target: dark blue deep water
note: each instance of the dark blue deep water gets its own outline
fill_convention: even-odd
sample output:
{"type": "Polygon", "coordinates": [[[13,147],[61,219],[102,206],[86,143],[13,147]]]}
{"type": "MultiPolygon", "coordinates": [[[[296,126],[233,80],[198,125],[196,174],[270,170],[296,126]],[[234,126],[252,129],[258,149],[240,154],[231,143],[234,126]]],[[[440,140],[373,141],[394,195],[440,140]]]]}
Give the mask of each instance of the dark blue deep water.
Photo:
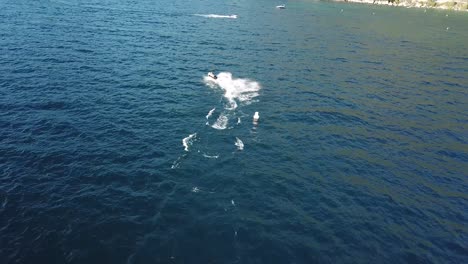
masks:
{"type": "Polygon", "coordinates": [[[468,13],[444,11],[382,7],[301,0],[288,2],[285,11],[274,8],[281,2],[270,0],[141,0],[0,0],[0,263],[339,263],[468,263],[468,13]],[[216,82],[205,77],[209,70],[220,75],[216,82]],[[251,118],[258,111],[261,119],[254,125],[251,118]]]}

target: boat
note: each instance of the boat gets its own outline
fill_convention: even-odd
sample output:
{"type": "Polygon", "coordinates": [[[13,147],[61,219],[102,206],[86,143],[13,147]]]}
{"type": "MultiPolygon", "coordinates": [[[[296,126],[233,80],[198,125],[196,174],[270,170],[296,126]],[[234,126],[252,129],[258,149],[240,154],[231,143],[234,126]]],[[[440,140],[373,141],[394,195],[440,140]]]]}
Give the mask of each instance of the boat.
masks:
{"type": "Polygon", "coordinates": [[[279,5],[275,7],[277,8],[280,9],[285,9],[286,8],[284,4],[283,5],[279,5]]]}
{"type": "Polygon", "coordinates": [[[215,80],[217,79],[217,76],[211,72],[209,72],[208,75],[209,77],[215,80]]]}

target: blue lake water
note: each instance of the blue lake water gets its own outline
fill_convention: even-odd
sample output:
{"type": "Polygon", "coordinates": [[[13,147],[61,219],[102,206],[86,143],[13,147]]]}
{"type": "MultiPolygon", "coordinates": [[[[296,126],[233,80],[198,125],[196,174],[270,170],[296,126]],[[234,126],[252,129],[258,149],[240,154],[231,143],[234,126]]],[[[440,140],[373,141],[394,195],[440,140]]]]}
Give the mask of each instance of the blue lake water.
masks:
{"type": "Polygon", "coordinates": [[[462,263],[468,262],[468,16],[466,12],[380,7],[301,0],[286,2],[287,10],[277,10],[278,1],[266,0],[201,1],[46,0],[0,0],[0,255],[1,263],[462,263]],[[206,77],[208,70],[219,75],[216,81],[206,77]],[[261,117],[255,125],[251,118],[256,111],[261,117]]]}

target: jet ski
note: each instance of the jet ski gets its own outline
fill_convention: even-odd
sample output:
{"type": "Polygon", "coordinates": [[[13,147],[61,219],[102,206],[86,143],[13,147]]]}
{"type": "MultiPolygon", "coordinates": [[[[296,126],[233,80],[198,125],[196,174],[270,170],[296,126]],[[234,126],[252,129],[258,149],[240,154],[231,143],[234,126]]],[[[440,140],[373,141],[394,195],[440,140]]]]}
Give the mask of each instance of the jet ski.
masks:
{"type": "Polygon", "coordinates": [[[211,72],[209,72],[208,75],[209,77],[215,80],[217,80],[217,76],[211,72]]]}

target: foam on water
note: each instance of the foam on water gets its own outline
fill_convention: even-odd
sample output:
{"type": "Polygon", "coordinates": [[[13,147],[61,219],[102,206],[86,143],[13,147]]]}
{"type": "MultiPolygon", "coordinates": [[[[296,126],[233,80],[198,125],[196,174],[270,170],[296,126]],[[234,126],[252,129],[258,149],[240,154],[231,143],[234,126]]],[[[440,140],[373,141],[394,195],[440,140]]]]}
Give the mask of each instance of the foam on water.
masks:
{"type": "Polygon", "coordinates": [[[228,118],[225,114],[221,114],[216,121],[212,126],[214,128],[219,130],[223,130],[226,129],[228,122],[228,118]]]}
{"type": "Polygon", "coordinates": [[[206,116],[206,121],[207,119],[206,124],[208,127],[209,123],[209,119],[212,115],[216,108],[214,108],[210,110],[206,116]]]}
{"type": "Polygon", "coordinates": [[[216,108],[214,108],[210,110],[206,116],[207,121],[212,115],[216,108]]]}
{"type": "Polygon", "coordinates": [[[215,88],[217,87],[216,82],[217,84],[217,80],[214,79],[206,75],[206,76],[203,77],[204,83],[211,88],[215,88]]]}
{"type": "Polygon", "coordinates": [[[237,19],[238,16],[234,14],[232,15],[227,15],[211,14],[194,14],[195,16],[199,16],[207,18],[222,18],[233,19],[237,19]]]}
{"type": "Polygon", "coordinates": [[[203,153],[203,157],[211,159],[215,159],[219,158],[219,155],[210,155],[203,153]]]}
{"type": "Polygon", "coordinates": [[[237,146],[238,150],[243,150],[244,148],[244,144],[237,136],[236,139],[235,145],[237,146]]]}
{"type": "Polygon", "coordinates": [[[190,136],[184,138],[182,141],[184,148],[185,151],[189,151],[189,147],[192,145],[194,140],[195,140],[197,133],[196,133],[189,135],[190,136]]]}

